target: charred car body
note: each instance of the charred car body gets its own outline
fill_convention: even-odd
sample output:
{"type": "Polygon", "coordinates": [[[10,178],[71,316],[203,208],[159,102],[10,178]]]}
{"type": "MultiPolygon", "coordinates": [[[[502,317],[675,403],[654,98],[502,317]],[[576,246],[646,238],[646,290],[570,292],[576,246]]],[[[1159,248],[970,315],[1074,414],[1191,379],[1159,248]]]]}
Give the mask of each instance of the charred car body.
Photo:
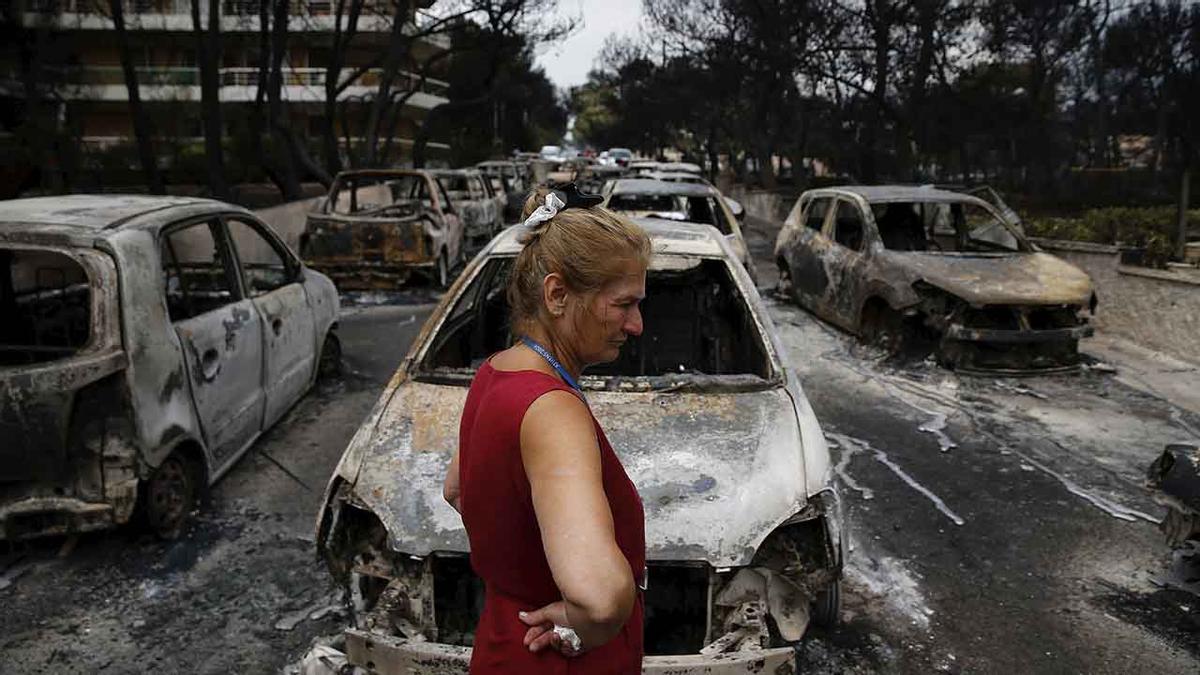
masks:
{"type": "Polygon", "coordinates": [[[435,170],[431,172],[442,186],[463,222],[464,247],[472,252],[477,251],[504,227],[504,213],[506,206],[506,199],[503,193],[494,191],[491,183],[480,171],[473,169],[457,169],[455,170],[435,170]]]}
{"type": "Polygon", "coordinates": [[[1078,340],[1093,334],[1086,313],[1095,311],[1096,299],[1090,278],[1080,269],[1031,245],[1005,213],[978,197],[930,187],[880,186],[850,186],[806,191],[797,201],[779,234],[774,251],[780,274],[780,289],[815,314],[869,341],[880,341],[894,350],[924,345],[934,349],[941,364],[967,372],[978,371],[1007,373],[1054,372],[1078,367],[1078,340]]]}
{"type": "Polygon", "coordinates": [[[214,201],[188,198],[71,196],[0,202],[0,421],[0,540],[96,530],[129,521],[138,503],[152,529],[167,537],[178,534],[199,495],[308,390],[322,364],[330,369],[340,353],[334,332],[339,300],[330,279],[304,268],[277,236],[245,209],[214,201]]]}
{"type": "Polygon", "coordinates": [[[452,280],[451,271],[463,257],[464,222],[445,191],[431,173],[423,170],[360,170],[344,172],[337,176],[328,194],[307,217],[305,231],[300,238],[300,253],[306,264],[330,276],[341,290],[389,289],[404,283],[414,271],[426,274],[443,288],[452,280]]]}
{"type": "Polygon", "coordinates": [[[510,161],[494,160],[477,163],[476,167],[486,178],[490,182],[494,192],[505,197],[504,216],[505,222],[514,222],[519,219],[524,207],[524,203],[529,191],[528,169],[526,165],[510,161]]]}
{"type": "MultiPolygon", "coordinates": [[[[657,251],[647,278],[646,333],[630,340],[618,361],[588,370],[583,379],[589,402],[640,493],[646,508],[649,587],[646,593],[646,673],[793,672],[792,642],[800,639],[810,621],[833,622],[838,614],[841,565],[841,516],[824,437],[794,372],[785,366],[772,324],[753,285],[721,234],[712,228],[645,220],[657,251]]],[[[442,499],[441,482],[456,446],[459,417],[474,371],[486,357],[510,344],[505,278],[520,247],[513,229],[499,236],[474,260],[430,319],[375,408],[351,442],[329,484],[317,531],[317,548],[350,596],[356,625],[346,632],[350,661],[386,674],[437,664],[436,672],[466,672],[472,636],[482,604],[482,587],[469,566],[468,542],[460,517],[442,499]]]]}
{"type": "Polygon", "coordinates": [[[1147,486],[1152,489],[1155,500],[1165,507],[1167,514],[1160,526],[1167,538],[1167,543],[1173,547],[1180,547],[1189,542],[1200,551],[1200,446],[1192,444],[1173,444],[1167,446],[1164,451],[1149,468],[1147,474],[1147,486]]]}
{"type": "Polygon", "coordinates": [[[662,181],[650,178],[631,178],[609,181],[603,187],[604,207],[634,217],[653,217],[713,226],[724,235],[740,261],[750,274],[752,279],[758,278],[738,221],[730,209],[730,204],[715,187],[708,184],[662,181]]]}

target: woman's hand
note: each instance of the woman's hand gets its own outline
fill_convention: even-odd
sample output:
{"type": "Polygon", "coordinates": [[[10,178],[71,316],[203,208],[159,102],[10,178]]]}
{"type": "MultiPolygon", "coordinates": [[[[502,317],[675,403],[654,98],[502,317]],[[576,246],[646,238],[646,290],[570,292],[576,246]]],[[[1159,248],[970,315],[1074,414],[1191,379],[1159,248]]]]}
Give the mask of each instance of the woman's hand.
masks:
{"type": "Polygon", "coordinates": [[[523,643],[530,651],[535,653],[548,648],[558,652],[564,656],[570,657],[579,655],[583,650],[576,650],[554,631],[555,626],[570,627],[564,601],[558,601],[531,612],[519,612],[519,617],[521,621],[530,627],[525,634],[523,643]]]}

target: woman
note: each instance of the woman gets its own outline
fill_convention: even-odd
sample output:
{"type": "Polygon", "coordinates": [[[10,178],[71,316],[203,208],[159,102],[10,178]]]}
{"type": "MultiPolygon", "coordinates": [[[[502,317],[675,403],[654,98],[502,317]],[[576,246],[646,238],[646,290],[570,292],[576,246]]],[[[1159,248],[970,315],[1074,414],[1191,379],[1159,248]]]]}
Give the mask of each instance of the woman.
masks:
{"type": "Polygon", "coordinates": [[[624,340],[643,331],[639,305],[645,294],[645,275],[651,252],[649,237],[638,225],[597,206],[599,197],[580,195],[572,184],[561,191],[537,190],[526,203],[522,250],[514,262],[507,289],[516,344],[488,359],[480,368],[469,391],[460,426],[460,443],[445,480],[444,496],[462,515],[470,541],[472,566],[485,584],[485,603],[475,635],[472,674],[581,673],[640,674],[642,654],[642,587],[645,573],[644,514],[637,494],[576,383],[586,365],[616,360],[624,340]]]}

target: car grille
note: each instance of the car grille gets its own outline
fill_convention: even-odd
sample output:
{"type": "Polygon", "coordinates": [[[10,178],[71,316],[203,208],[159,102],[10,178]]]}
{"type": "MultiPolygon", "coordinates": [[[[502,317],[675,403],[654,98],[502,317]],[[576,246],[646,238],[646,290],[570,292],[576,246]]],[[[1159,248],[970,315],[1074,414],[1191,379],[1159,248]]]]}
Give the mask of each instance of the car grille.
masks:
{"type": "MultiPolygon", "coordinates": [[[[649,570],[649,583],[644,599],[645,612],[644,627],[645,653],[649,655],[671,655],[697,653],[706,642],[709,613],[709,566],[702,564],[692,565],[650,565],[649,570]]],[[[473,572],[465,555],[433,557],[434,601],[438,643],[470,646],[473,642],[473,633],[483,607],[483,584],[473,572]]]]}

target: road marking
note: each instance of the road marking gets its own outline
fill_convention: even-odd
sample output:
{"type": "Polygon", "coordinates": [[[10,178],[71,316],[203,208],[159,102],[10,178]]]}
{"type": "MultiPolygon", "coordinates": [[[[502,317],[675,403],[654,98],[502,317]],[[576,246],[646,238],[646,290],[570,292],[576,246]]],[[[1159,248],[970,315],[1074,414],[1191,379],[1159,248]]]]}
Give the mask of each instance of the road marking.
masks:
{"type": "MultiPolygon", "coordinates": [[[[916,491],[928,499],[940,512],[957,525],[961,526],[965,524],[965,520],[952,511],[939,496],[921,484],[888,456],[886,452],[872,446],[869,442],[842,434],[828,434],[835,439],[841,447],[846,448],[854,446],[861,450],[870,452],[876,460],[888,468],[904,482],[916,491]]],[[[861,492],[862,487],[856,488],[861,492]]]]}

